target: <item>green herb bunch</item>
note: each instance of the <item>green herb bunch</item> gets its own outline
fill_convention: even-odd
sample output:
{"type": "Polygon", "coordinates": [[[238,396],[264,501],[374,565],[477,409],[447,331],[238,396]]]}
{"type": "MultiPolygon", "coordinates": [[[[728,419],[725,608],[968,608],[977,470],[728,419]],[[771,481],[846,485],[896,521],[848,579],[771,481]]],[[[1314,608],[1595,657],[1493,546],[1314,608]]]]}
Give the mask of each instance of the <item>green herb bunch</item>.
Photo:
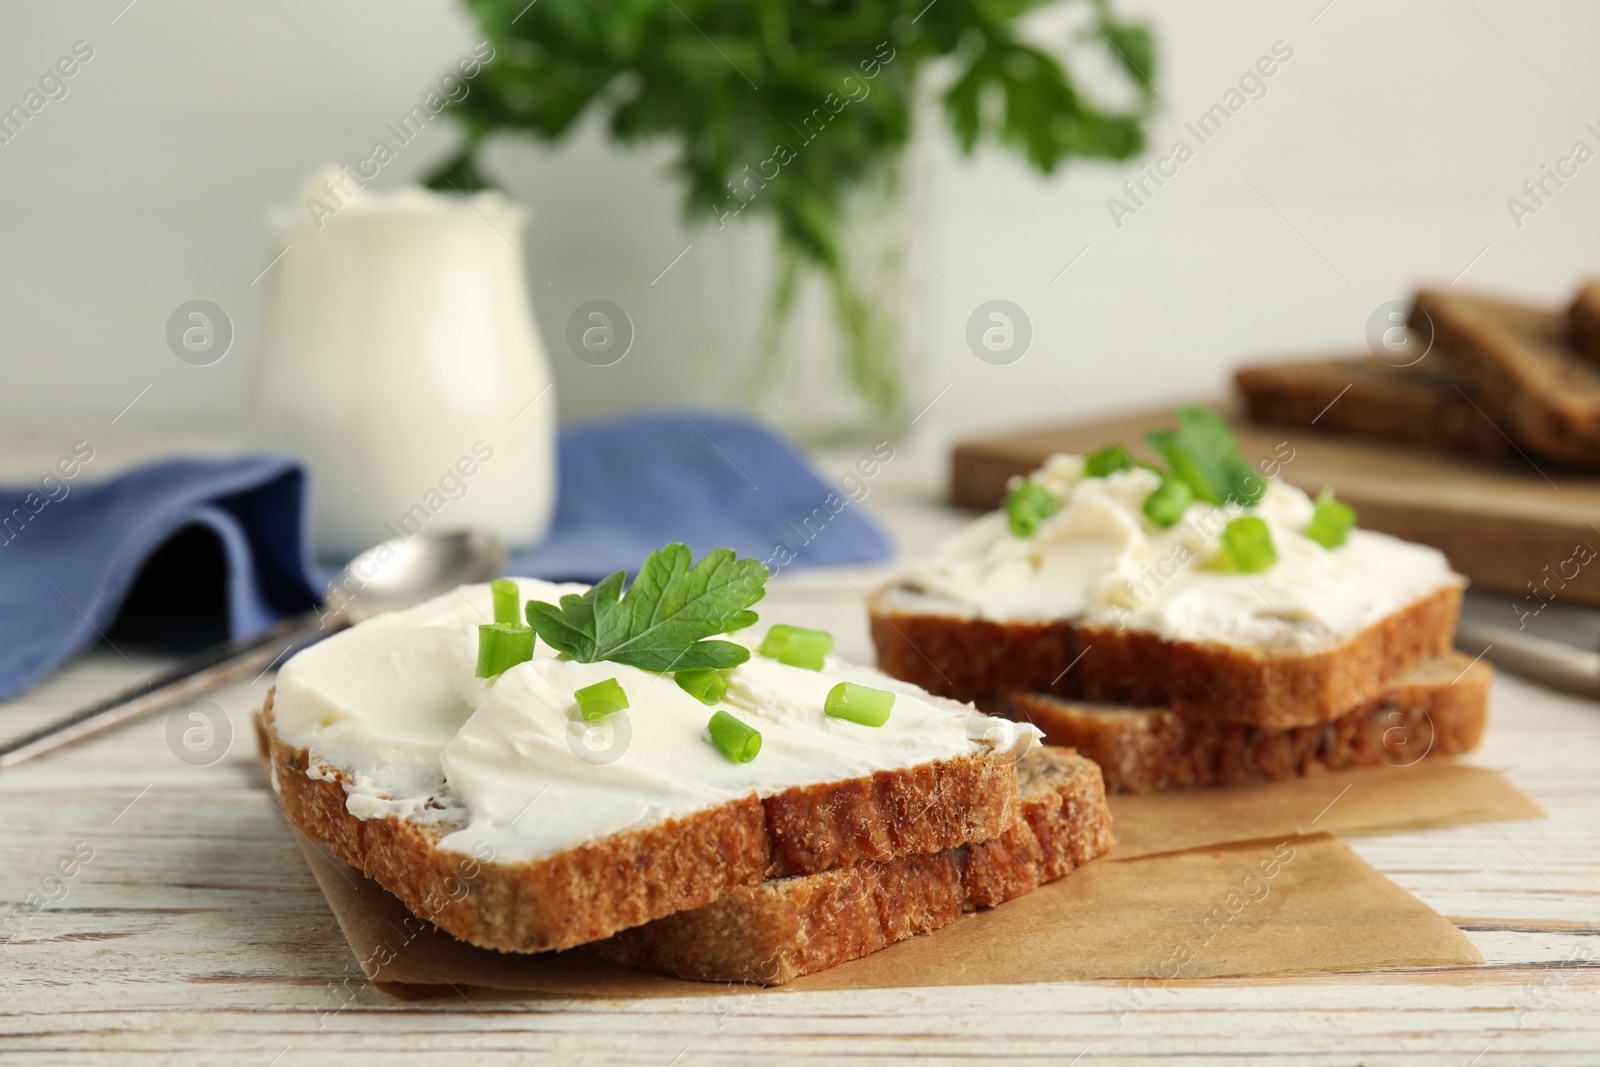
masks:
{"type": "Polygon", "coordinates": [[[774,288],[774,318],[786,316],[794,296],[795,264],[817,267],[828,282],[846,343],[846,368],[854,388],[879,412],[892,413],[901,401],[893,368],[883,366],[858,279],[852,279],[841,232],[845,206],[858,189],[890,175],[912,132],[916,88],[926,63],[945,56],[953,61],[953,78],[943,95],[944,111],[963,152],[988,139],[1010,147],[1047,175],[1071,157],[1128,158],[1144,148],[1143,123],[1154,102],[1154,48],[1147,28],[1115,17],[1108,0],[1085,0],[1089,46],[1103,50],[1133,88],[1126,108],[1103,107],[1083,93],[1058,57],[1024,40],[1017,22],[1046,0],[530,0],[466,0],[496,51],[453,109],[467,136],[461,152],[435,172],[429,184],[468,190],[487,184],[475,161],[480,144],[497,131],[522,131],[549,142],[561,139],[591,107],[606,114],[612,136],[623,144],[665,138],[678,143],[678,167],[687,185],[686,215],[725,221],[748,210],[773,217],[786,263],[774,288]]]}

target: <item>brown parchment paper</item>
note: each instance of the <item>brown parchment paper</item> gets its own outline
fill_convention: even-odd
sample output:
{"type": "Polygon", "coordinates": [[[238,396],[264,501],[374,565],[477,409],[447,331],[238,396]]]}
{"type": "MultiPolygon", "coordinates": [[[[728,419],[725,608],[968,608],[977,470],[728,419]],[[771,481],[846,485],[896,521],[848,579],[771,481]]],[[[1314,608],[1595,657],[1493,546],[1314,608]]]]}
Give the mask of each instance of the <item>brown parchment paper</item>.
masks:
{"type": "MultiPolygon", "coordinates": [[[[1085,979],[1162,980],[1477,964],[1483,959],[1465,935],[1434,911],[1368,866],[1335,837],[1322,835],[1158,855],[1128,862],[1098,860],[1031,894],[783,987],[792,991],[1046,982],[1085,979]]],[[[554,995],[618,998],[709,995],[760,988],[683,981],[603,961],[577,951],[531,955],[504,954],[467,945],[410,916],[398,900],[318,845],[301,845],[362,969],[382,987],[405,996],[475,987],[554,995]]]]}
{"type": "Polygon", "coordinates": [[[1234,842],[1326,832],[1349,835],[1469,822],[1495,822],[1545,817],[1542,809],[1496,770],[1434,757],[1404,768],[1366,768],[1260,785],[1212,788],[1151,795],[1112,795],[1109,800],[1118,847],[1111,855],[1128,858],[1234,842]]]}
{"type": "MultiPolygon", "coordinates": [[[[1441,759],[1411,767],[1354,772],[1258,786],[1112,798],[1117,849],[1054,885],[856,961],[791,983],[786,989],[880,988],[1094,979],[1156,980],[1475,964],[1483,961],[1468,939],[1438,914],[1375,871],[1324,831],[1373,832],[1433,824],[1540,817],[1541,809],[1497,772],[1441,759]]],[[[424,993],[471,986],[542,994],[620,997],[703,995],[728,991],[728,986],[683,981],[607,963],[577,951],[531,956],[498,953],[466,945],[414,918],[395,898],[321,847],[300,839],[309,863],[362,969],[390,991],[424,993]]]]}

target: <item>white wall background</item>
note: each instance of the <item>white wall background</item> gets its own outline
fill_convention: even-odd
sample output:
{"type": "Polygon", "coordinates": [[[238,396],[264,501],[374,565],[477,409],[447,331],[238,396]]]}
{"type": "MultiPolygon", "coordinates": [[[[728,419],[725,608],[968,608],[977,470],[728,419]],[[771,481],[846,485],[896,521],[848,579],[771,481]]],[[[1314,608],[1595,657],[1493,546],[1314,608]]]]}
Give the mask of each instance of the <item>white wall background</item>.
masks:
{"type": "MultiPolygon", "coordinates": [[[[1152,142],[1164,149],[1197,116],[1279,39],[1293,47],[1293,60],[1120,231],[1105,204],[1134,168],[1086,163],[1046,181],[995,149],[960,160],[943,130],[929,127],[915,155],[922,210],[910,229],[920,360],[912,402],[955,384],[918,428],[936,433],[1075,417],[1062,392],[1087,413],[1220,390],[1241,357],[1361,346],[1368,314],[1421,279],[1505,287],[1553,300],[1600,261],[1600,161],[1590,163],[1518,230],[1505,201],[1580,138],[1600,149],[1585,120],[1600,122],[1600,70],[1590,54],[1600,34],[1600,6],[1571,0],[1333,0],[1123,0],[1122,8],[1150,16],[1159,36],[1163,109],[1152,142]],[[990,367],[966,350],[964,324],[977,303],[998,296],[1022,305],[1034,322],[1034,347],[1018,364],[990,367]]],[[[97,0],[0,6],[0,110],[17,101],[76,40],[89,41],[95,56],[0,154],[0,429],[45,426],[69,439],[102,427],[149,384],[115,432],[230,425],[246,394],[266,245],[258,220],[320,162],[355,160],[476,38],[454,1],[97,0]],[[168,352],[162,332],[170,310],[195,296],[222,304],[238,329],[233,353],[212,368],[187,367],[168,352]]],[[[665,153],[613,151],[593,128],[556,150],[511,145],[498,154],[502,171],[535,211],[528,256],[551,280],[531,282],[566,418],[658,400],[662,383],[683,403],[738,400],[728,368],[745,364],[762,308],[766,236],[755,229],[684,228],[665,153]],[[614,368],[592,369],[565,354],[561,328],[573,306],[600,295],[628,307],[641,339],[614,368]],[[695,246],[656,286],[648,283],[689,243],[695,246]]],[[[446,151],[451,138],[441,122],[384,171],[388,181],[413,176],[446,151]]],[[[1038,20],[1040,37],[1062,43],[1082,27],[1070,4],[1038,20]]]]}

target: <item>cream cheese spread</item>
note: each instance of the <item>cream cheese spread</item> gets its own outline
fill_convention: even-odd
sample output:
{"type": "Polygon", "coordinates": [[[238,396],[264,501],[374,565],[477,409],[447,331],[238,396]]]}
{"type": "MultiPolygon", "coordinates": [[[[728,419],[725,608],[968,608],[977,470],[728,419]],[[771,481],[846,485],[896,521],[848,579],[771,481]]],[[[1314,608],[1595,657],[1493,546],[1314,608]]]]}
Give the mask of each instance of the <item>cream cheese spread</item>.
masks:
{"type": "Polygon", "coordinates": [[[1059,453],[1029,477],[1062,502],[1030,538],[1013,536],[1003,511],[984,516],[945,542],[930,562],[906,572],[889,595],[888,605],[898,610],[949,613],[1004,621],[1062,619],[1150,632],[1171,640],[1210,641],[1270,647],[1334,645],[1404,606],[1446,586],[1464,584],[1439,551],[1372,531],[1352,529],[1344,545],[1331,549],[1303,535],[1315,506],[1303,492],[1272,477],[1261,501],[1249,508],[1192,503],[1172,528],[1158,528],[1142,512],[1144,500],[1157,484],[1157,475],[1137,467],[1097,478],[1084,476],[1082,457],[1059,453]],[[1257,574],[1224,573],[1208,568],[1228,521],[1249,514],[1265,521],[1277,554],[1277,563],[1257,574]]]}
{"type": "MultiPolygon", "coordinates": [[[[315,762],[346,773],[348,810],[361,819],[391,815],[460,825],[440,840],[441,849],[481,854],[485,842],[499,861],[550,856],[605,835],[695,813],[751,794],[766,797],[791,787],[846,779],[997,748],[1021,757],[1041,736],[1034,727],[987,716],[874,671],[828,657],[822,672],[787,666],[756,654],[730,673],[722,707],[762,733],[762,748],[752,763],[733,763],[710,744],[705,727],[713,711],[666,676],[607,661],[588,663],[567,659],[537,641],[534,658],[493,679],[475,678],[478,625],[493,618],[489,586],[480,585],[359,624],[296,655],[280,670],[274,702],[274,724],[282,740],[307,750],[315,762]],[[888,723],[875,729],[823,714],[825,694],[841,680],[892,690],[897,694],[888,723]],[[622,685],[631,707],[596,724],[577,720],[573,691],[614,676],[622,685]]],[[[553,602],[585,587],[517,579],[522,598],[553,602]]],[[[727,637],[755,649],[762,635],[759,630],[727,637]]]]}

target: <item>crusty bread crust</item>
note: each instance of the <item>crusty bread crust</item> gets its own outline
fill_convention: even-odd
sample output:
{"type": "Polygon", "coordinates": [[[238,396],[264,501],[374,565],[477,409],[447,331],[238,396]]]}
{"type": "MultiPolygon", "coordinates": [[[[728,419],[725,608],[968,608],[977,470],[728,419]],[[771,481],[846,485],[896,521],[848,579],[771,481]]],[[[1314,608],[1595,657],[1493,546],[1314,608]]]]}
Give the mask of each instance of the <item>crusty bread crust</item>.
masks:
{"type": "Polygon", "coordinates": [[[1600,280],[1590,280],[1579,288],[1568,311],[1568,328],[1569,340],[1573,347],[1593,364],[1600,366],[1600,280]]]}
{"type": "Polygon", "coordinates": [[[1477,747],[1485,724],[1492,671],[1485,663],[1452,653],[1407,675],[1377,697],[1333,722],[1278,731],[1189,719],[1164,710],[1087,705],[1034,694],[1013,694],[1011,715],[1042,728],[1049,744],[1074,745],[1101,766],[1109,792],[1148,793],[1212,785],[1237,785],[1316,775],[1352,767],[1409,765],[1429,756],[1460,754],[1477,747]]]}
{"type": "Polygon", "coordinates": [[[1468,391],[1500,429],[1528,451],[1547,458],[1583,466],[1600,466],[1600,368],[1580,357],[1568,342],[1568,317],[1553,310],[1446,290],[1420,289],[1415,296],[1411,319],[1414,330],[1433,329],[1435,355],[1467,385],[1468,391]]]}
{"type": "Polygon", "coordinates": [[[948,614],[899,612],[885,603],[888,586],[870,596],[871,630],[881,670],[940,695],[1000,708],[1011,692],[1041,693],[1094,702],[1165,708],[1186,716],[1279,729],[1331,721],[1343,715],[1416,666],[1450,651],[1463,589],[1451,584],[1406,606],[1335,647],[1323,650],[1269,652],[1217,642],[1169,641],[1154,634],[1067,621],[1003,622],[948,614]]]}
{"type": "Polygon", "coordinates": [[[1458,390],[1439,362],[1424,360],[1412,366],[1392,366],[1369,356],[1249,366],[1235,372],[1235,380],[1251,421],[1308,428],[1377,439],[1399,441],[1485,459],[1504,459],[1514,453],[1504,437],[1458,390]]]}
{"type": "Polygon", "coordinates": [[[512,862],[440,850],[437,843],[460,825],[387,816],[362,820],[348,813],[344,772],[317,764],[305,750],[285,743],[274,730],[270,692],[262,716],[276,785],[289,820],[310,838],[324,841],[348,863],[365,871],[416,913],[462,941],[504,951],[529,952],[572,947],[684,909],[701,907],[736,887],[757,884],[770,874],[811,873],[864,860],[886,861],[905,854],[935,852],[964,842],[988,840],[1006,831],[1016,812],[1016,769],[1006,753],[969,754],[904,770],[789,790],[764,800],[752,796],[643,829],[614,834],[542,861],[512,862]]]}
{"type": "Polygon", "coordinates": [[[1021,812],[1006,833],[993,841],[879,863],[868,862],[813,875],[769,880],[758,886],[737,889],[709,906],[668,916],[585,947],[599,956],[692,979],[774,985],[872,953],[895,942],[948,924],[963,912],[1004,902],[1057,878],[1111,848],[1110,817],[1098,767],[1069,750],[1045,748],[1030,754],[1018,767],[1021,812]]]}

